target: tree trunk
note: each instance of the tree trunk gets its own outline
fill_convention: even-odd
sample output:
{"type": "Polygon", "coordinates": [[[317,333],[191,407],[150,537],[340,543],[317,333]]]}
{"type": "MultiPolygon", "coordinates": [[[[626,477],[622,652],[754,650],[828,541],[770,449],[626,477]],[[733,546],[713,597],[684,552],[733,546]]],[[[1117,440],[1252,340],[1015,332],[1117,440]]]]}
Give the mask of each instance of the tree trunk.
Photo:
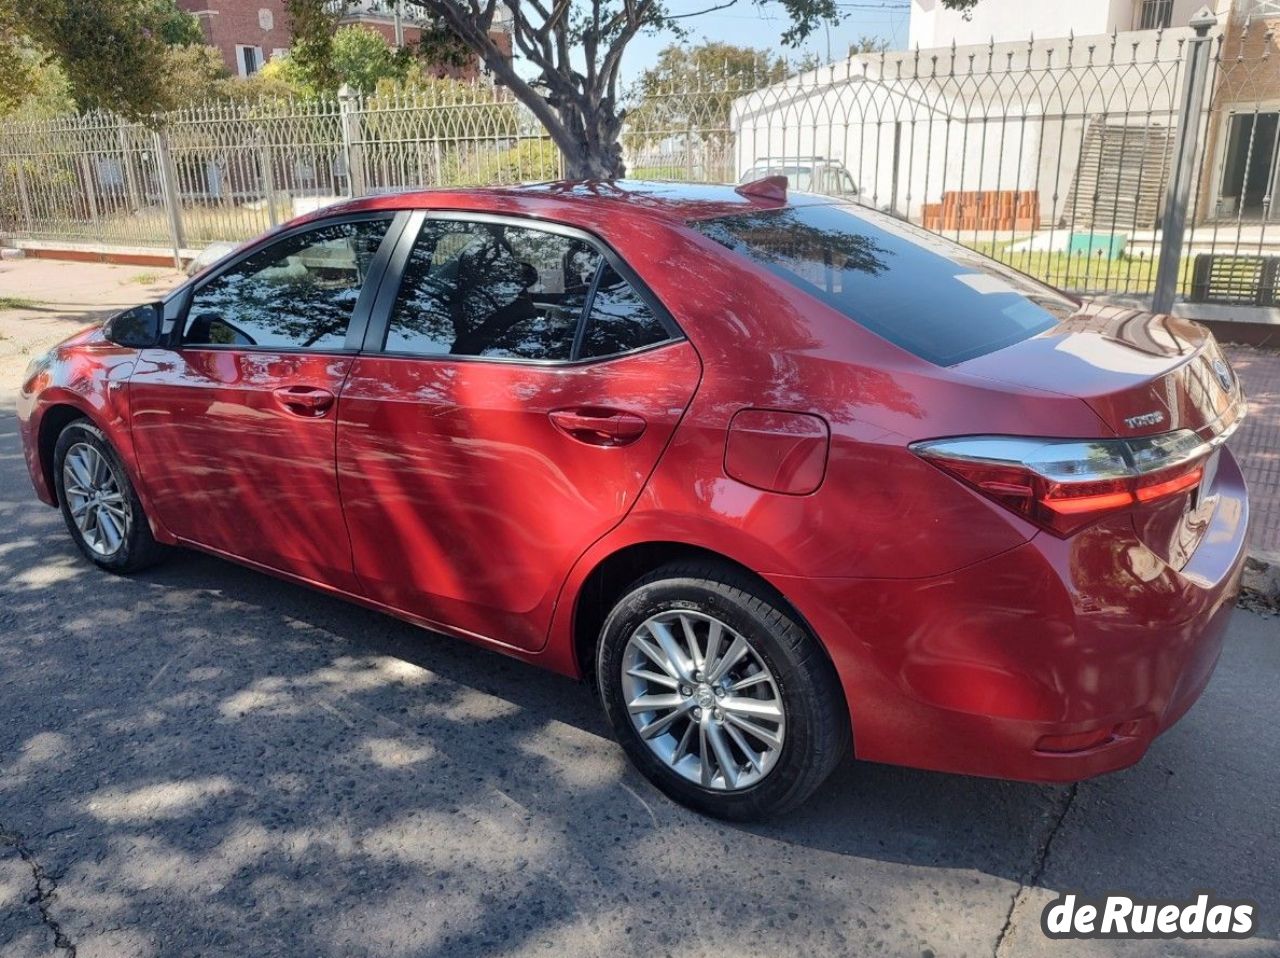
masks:
{"type": "Polygon", "coordinates": [[[561,105],[558,112],[569,136],[569,144],[561,144],[565,160],[565,177],[572,180],[614,180],[626,175],[619,138],[623,119],[610,103],[602,105],[584,110],[575,105],[561,105]]]}

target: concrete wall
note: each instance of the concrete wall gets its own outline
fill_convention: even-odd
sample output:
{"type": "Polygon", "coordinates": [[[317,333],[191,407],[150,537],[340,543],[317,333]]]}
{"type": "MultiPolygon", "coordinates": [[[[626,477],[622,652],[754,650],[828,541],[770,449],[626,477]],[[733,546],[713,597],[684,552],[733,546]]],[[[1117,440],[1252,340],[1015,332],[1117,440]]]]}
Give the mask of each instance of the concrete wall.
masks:
{"type": "Polygon", "coordinates": [[[1050,197],[1060,156],[1078,151],[1084,123],[1078,119],[1046,123],[1040,117],[1004,116],[986,121],[936,107],[923,98],[864,80],[802,100],[788,108],[745,110],[738,116],[736,147],[739,176],[763,157],[824,157],[842,162],[858,186],[862,201],[881,209],[890,208],[918,222],[925,203],[939,202],[946,192],[982,190],[1038,190],[1050,197]]]}
{"type": "Polygon", "coordinates": [[[1107,36],[1038,42],[1029,54],[1026,42],[998,45],[860,57],[796,77],[735,101],[731,118],[739,177],[764,156],[821,156],[843,162],[859,186],[864,201],[920,220],[924,204],[939,203],[947,193],[970,191],[1036,191],[1043,224],[1053,224],[1066,217],[1089,121],[1164,127],[1173,122],[1180,89],[1179,44],[1190,32],[1184,30],[1122,34],[1107,36]]]}
{"type": "MultiPolygon", "coordinates": [[[[942,0],[912,0],[909,31],[909,48],[930,48],[983,43],[1026,40],[1033,35],[1037,38],[1096,35],[1133,30],[1137,25],[1142,0],[994,0],[980,0],[967,21],[961,14],[943,7],[942,0]]],[[[1174,0],[1171,26],[1184,27],[1201,5],[1220,10],[1224,15],[1231,9],[1231,0],[1174,0]]]]}
{"type": "Polygon", "coordinates": [[[1064,37],[1073,31],[1081,35],[1107,33],[1112,20],[1111,7],[1127,0],[1076,0],[1067,4],[1059,0],[981,0],[967,21],[960,13],[945,8],[941,0],[912,0],[909,29],[909,47],[923,49],[948,46],[953,42],[959,45],[982,44],[994,37],[997,42],[1038,37],[1064,37]]]}

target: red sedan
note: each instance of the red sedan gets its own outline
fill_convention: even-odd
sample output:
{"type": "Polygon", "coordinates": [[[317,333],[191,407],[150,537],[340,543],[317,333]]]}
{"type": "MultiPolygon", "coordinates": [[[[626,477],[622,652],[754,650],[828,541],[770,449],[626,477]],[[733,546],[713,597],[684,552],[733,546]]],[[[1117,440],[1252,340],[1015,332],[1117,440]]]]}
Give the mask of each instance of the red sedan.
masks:
{"type": "Polygon", "coordinates": [[[751,819],[802,802],[846,755],[946,771],[1037,781],[1073,780],[1128,766],[1197,699],[1215,667],[1243,560],[1249,508],[1240,469],[1224,444],[1244,411],[1240,388],[1208,331],[1168,316],[1086,306],[986,258],[872,210],[762,182],[735,188],[631,183],[426,192],[370,198],[326,209],[252,242],[168,296],[73,337],[32,364],[18,406],[26,458],[38,497],[60,507],[79,550],[109,572],[134,573],[176,544],[205,550],[571,675],[593,677],[619,741],[642,771],[672,797],[715,815],[751,819]]]}

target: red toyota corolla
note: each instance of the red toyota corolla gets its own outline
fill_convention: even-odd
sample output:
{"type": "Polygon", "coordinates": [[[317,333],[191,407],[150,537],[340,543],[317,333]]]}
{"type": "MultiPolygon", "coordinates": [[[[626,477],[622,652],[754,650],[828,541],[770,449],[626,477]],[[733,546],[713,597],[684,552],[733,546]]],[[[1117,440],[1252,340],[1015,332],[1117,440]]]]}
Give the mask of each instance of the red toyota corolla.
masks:
{"type": "Polygon", "coordinates": [[[1225,442],[1243,415],[1242,393],[1209,332],[1171,317],[1085,306],[996,263],[889,217],[767,180],[735,189],[631,183],[426,192],[372,198],[322,210],[251,243],[155,303],[73,337],[31,366],[19,405],[26,459],[39,498],[60,508],[80,551],[107,571],[135,572],[171,545],[194,546],[595,683],[620,742],[645,775],[674,798],[715,815],[750,819],[792,807],[810,794],[844,756],[1035,782],[1074,780],[1130,765],[1190,707],[1211,677],[1236,592],[1249,516],[1245,485],[1225,442]]]}

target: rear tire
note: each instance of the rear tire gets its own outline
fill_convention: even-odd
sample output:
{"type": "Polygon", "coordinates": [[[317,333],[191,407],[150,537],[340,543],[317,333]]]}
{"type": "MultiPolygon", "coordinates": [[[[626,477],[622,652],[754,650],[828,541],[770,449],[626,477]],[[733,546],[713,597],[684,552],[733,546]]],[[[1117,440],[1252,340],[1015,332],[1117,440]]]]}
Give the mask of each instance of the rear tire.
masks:
{"type": "Polygon", "coordinates": [[[710,561],[670,563],[631,584],[604,622],[597,652],[596,676],[605,710],[617,738],[640,771],[672,799],[712,816],[745,821],[766,818],[794,808],[807,799],[850,752],[850,724],[838,677],[816,640],[769,587],[727,564],[710,561]]]}
{"type": "Polygon", "coordinates": [[[101,430],[85,417],[70,422],[58,436],[54,451],[54,479],[60,508],[69,532],[83,555],[99,567],[117,574],[137,572],[159,561],[165,552],[153,537],[148,520],[121,459],[101,430]]]}

